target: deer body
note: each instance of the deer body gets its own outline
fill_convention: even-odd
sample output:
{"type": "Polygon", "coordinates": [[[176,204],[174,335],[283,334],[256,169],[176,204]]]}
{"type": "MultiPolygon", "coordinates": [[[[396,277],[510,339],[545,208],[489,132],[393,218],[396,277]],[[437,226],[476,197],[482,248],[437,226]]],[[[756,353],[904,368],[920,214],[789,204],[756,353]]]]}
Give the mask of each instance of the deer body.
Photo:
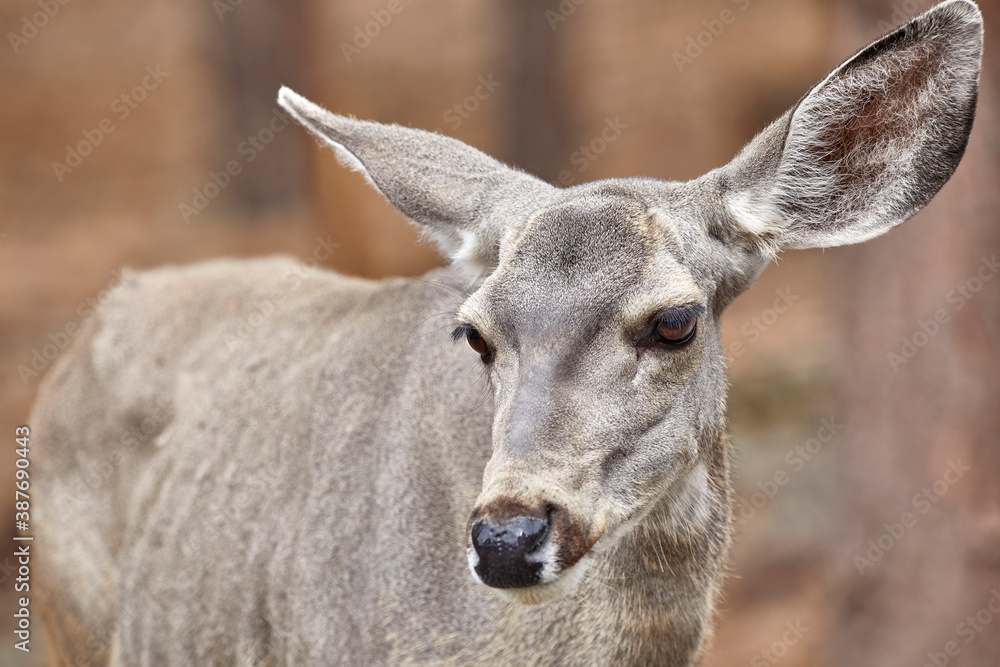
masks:
{"type": "Polygon", "coordinates": [[[225,261],[148,272],[127,278],[46,378],[33,414],[38,487],[46,490],[36,509],[45,586],[42,601],[54,653],[61,661],[124,664],[381,664],[692,665],[703,656],[731,532],[721,315],[781,248],[851,244],[884,232],[919,210],[950,176],[963,152],[974,112],[982,34],[979,13],[970,1],[950,0],[859,53],[750,143],[732,163],[688,184],[621,178],[561,190],[500,164],[460,142],[426,132],[338,117],[284,89],[281,104],[440,244],[454,264],[418,280],[361,281],[303,267],[288,259],[225,261]],[[449,327],[475,351],[448,339],[449,327]]]}
{"type": "MultiPolygon", "coordinates": [[[[40,517],[47,540],[85,520],[94,503],[122,509],[108,518],[107,535],[122,536],[115,569],[75,552],[57,576],[101,582],[109,589],[83,615],[95,630],[89,647],[57,646],[70,662],[116,644],[125,664],[165,664],[187,655],[191,660],[267,664],[266,655],[288,664],[372,664],[504,663],[535,655],[537,664],[667,664],[685,659],[697,649],[715,585],[711,563],[720,559],[728,531],[725,499],[697,542],[677,541],[663,530],[661,510],[596,569],[606,573],[581,585],[575,596],[536,607],[504,602],[469,577],[465,554],[466,523],[490,455],[491,403],[482,403],[481,379],[469,369],[470,353],[443,336],[428,335],[455,306],[454,270],[441,270],[421,281],[397,280],[375,283],[345,278],[278,258],[252,261],[224,261],[129,276],[69,359],[49,378],[46,391],[77,397],[70,411],[39,408],[34,419],[56,434],[85,422],[100,430],[86,438],[96,449],[45,462],[44,475],[74,480],[57,511],[40,517]],[[394,321],[425,322],[386,356],[379,331],[394,321]],[[273,314],[244,339],[232,336],[263,301],[285,294],[273,314]],[[93,474],[104,460],[120,468],[116,479],[89,485],[78,473],[93,474]],[[192,319],[211,318],[212,326],[177,330],[172,324],[181,305],[192,319]],[[104,372],[102,354],[111,351],[129,358],[129,366],[104,372]],[[246,421],[218,420],[217,411],[248,413],[246,421]],[[421,411],[412,409],[413,394],[394,390],[401,386],[420,392],[421,411]],[[373,563],[404,576],[369,576],[373,563]],[[650,640],[663,636],[685,637],[681,646],[650,640]],[[129,327],[111,332],[107,323],[128,317],[129,327]],[[432,540],[401,539],[414,533],[434,535],[432,540]],[[108,574],[120,575],[117,592],[108,574]]],[[[68,602],[55,579],[50,605],[59,610],[68,602]]],[[[718,465],[725,466],[725,449],[718,441],[718,465]]]]}

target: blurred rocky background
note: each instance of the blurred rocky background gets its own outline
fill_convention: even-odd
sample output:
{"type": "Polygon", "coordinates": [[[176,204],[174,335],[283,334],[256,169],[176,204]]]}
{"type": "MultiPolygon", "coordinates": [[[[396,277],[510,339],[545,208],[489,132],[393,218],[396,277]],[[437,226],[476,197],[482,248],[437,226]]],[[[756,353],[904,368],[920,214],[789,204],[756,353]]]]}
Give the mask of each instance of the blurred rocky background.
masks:
{"type": "MultiPolygon", "coordinates": [[[[140,268],[217,257],[281,253],[325,259],[329,267],[360,276],[417,275],[441,262],[394,209],[275,110],[276,91],[282,83],[340,113],[442,131],[553,182],[567,184],[622,175],[688,180],[725,163],[754,134],[860,46],[935,3],[925,0],[535,0],[464,2],[457,0],[146,0],[9,0],[0,6],[0,202],[0,441],[0,646],[2,664],[43,664],[44,640],[36,631],[30,657],[12,649],[14,426],[25,423],[41,375],[124,267],[140,268]]],[[[965,160],[952,180],[926,210],[892,234],[859,247],[785,254],[729,311],[724,342],[731,361],[730,422],[737,453],[738,535],[709,665],[998,665],[1000,657],[1000,583],[1000,281],[993,258],[1000,252],[1000,35],[1000,1],[983,0],[987,49],[979,114],[965,160]]]]}

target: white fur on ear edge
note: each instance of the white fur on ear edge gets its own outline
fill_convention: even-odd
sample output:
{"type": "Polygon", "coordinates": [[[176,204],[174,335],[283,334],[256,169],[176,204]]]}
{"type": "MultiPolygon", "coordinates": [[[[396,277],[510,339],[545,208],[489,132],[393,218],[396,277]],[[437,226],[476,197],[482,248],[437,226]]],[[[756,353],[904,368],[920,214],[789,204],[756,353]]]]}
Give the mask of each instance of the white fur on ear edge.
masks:
{"type": "Polygon", "coordinates": [[[369,172],[358,158],[343,145],[332,139],[328,134],[323,131],[324,126],[328,126],[334,114],[305,98],[286,86],[279,88],[278,103],[324,144],[332,148],[340,164],[354,171],[361,173],[369,184],[384,197],[385,195],[371,177],[369,172]]]}

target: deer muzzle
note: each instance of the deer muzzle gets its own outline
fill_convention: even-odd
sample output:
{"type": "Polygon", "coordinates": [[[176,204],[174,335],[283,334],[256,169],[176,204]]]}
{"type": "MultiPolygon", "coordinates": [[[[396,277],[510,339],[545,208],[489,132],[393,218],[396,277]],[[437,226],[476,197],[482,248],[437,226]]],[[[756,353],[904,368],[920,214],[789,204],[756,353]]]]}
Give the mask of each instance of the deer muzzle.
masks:
{"type": "Polygon", "coordinates": [[[582,561],[599,536],[592,537],[589,523],[573,517],[565,506],[552,502],[527,503],[507,496],[499,496],[475,508],[468,523],[468,553],[469,565],[475,579],[490,587],[506,593],[505,597],[522,603],[538,603],[557,596],[574,585],[579,577],[564,577],[572,569],[582,574],[582,561]],[[554,586],[561,579],[566,579],[560,586],[554,586]]]}

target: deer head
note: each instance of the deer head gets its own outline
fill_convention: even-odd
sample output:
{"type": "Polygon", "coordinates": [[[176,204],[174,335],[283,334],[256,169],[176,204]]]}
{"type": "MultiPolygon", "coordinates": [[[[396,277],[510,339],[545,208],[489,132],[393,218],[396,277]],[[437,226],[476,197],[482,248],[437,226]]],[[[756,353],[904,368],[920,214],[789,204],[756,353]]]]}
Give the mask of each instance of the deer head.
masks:
{"type": "Polygon", "coordinates": [[[724,361],[719,322],[725,307],[751,284],[779,250],[852,244],[883,234],[921,209],[949,178],[963,155],[975,111],[982,44],[981,16],[972,2],[949,0],[864,49],[835,70],[751,142],[727,165],[684,184],[650,179],[610,179],[562,189],[504,165],[459,141],[429,132],[336,116],[283,87],[279,102],[441,247],[453,262],[480,274],[474,290],[458,311],[455,338],[467,340],[486,370],[494,396],[493,450],[467,530],[469,566],[475,579],[519,602],[539,603],[569,590],[582,575],[589,560],[610,548],[659,504],[665,503],[673,531],[693,535],[718,508],[728,517],[726,496],[708,463],[718,452],[724,409],[724,361]]]}

